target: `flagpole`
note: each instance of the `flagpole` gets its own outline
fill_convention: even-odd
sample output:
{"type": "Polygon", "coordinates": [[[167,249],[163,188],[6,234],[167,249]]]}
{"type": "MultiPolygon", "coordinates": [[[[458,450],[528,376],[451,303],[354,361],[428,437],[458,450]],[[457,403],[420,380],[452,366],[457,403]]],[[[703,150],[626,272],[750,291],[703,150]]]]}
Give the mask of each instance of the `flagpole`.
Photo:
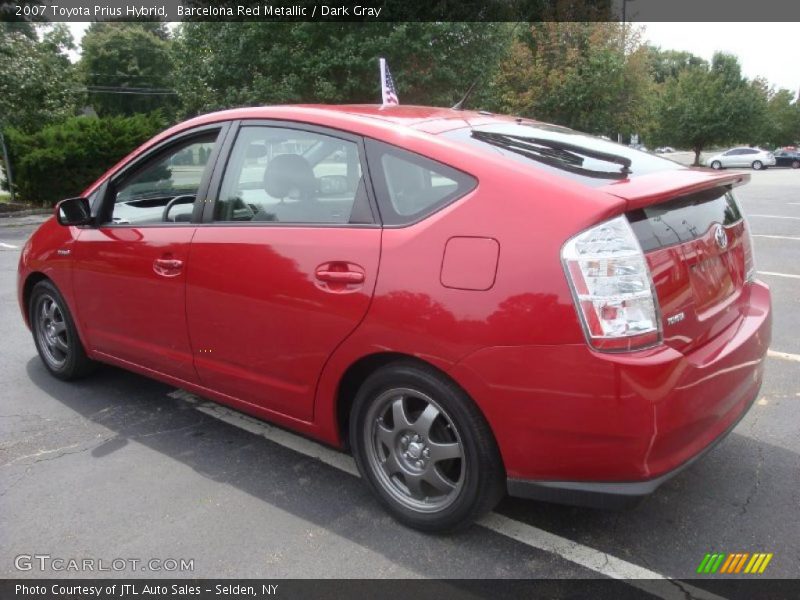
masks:
{"type": "Polygon", "coordinates": [[[381,57],[379,60],[380,69],[381,91],[381,97],[382,101],[381,104],[385,106],[385,97],[386,99],[385,91],[386,79],[385,75],[386,69],[386,59],[381,57]]]}

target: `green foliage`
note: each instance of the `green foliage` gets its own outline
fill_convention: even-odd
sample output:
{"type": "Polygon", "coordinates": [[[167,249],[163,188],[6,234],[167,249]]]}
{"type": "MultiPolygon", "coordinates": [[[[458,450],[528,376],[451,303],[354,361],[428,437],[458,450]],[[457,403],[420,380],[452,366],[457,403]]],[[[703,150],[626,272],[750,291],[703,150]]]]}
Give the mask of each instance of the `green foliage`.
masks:
{"type": "Polygon", "coordinates": [[[527,26],[513,43],[499,70],[495,80],[500,110],[560,124],[593,133],[631,133],[640,129],[646,117],[651,84],[646,48],[641,44],[638,31],[616,22],[545,22],[527,26]]]}
{"type": "Polygon", "coordinates": [[[163,23],[139,22],[96,22],[89,27],[82,41],[82,52],[79,68],[83,80],[89,90],[90,103],[100,116],[119,115],[129,115],[148,112],[158,109],[168,113],[176,107],[176,97],[169,93],[172,87],[172,58],[168,31],[163,23]]]}
{"type": "Polygon", "coordinates": [[[7,142],[15,170],[15,183],[19,196],[24,200],[38,205],[51,206],[65,197],[77,195],[110,167],[164,127],[164,119],[159,113],[143,114],[130,117],[111,117],[105,118],[73,117],[57,125],[51,125],[31,135],[12,128],[7,133],[7,142]]]}
{"type": "Polygon", "coordinates": [[[662,84],[671,79],[677,78],[680,73],[688,68],[700,66],[708,66],[706,61],[686,51],[668,50],[662,50],[656,47],[648,46],[647,53],[653,79],[656,84],[662,84]]]}
{"type": "Polygon", "coordinates": [[[0,37],[0,128],[12,127],[25,131],[33,131],[74,114],[80,96],[77,92],[74,71],[65,52],[74,46],[72,38],[64,23],[52,27],[38,26],[44,33],[42,41],[30,33],[34,27],[27,23],[25,29],[11,24],[3,24],[4,31],[0,37]]]}
{"type": "Polygon", "coordinates": [[[510,25],[501,23],[359,23],[319,22],[277,23],[188,22],[181,25],[175,40],[175,81],[185,114],[195,114],[224,107],[286,103],[380,103],[378,57],[387,58],[404,104],[451,105],[461,96],[472,81],[480,77],[487,81],[506,46],[510,25]]]}
{"type": "Polygon", "coordinates": [[[766,98],[766,107],[758,134],[757,142],[768,147],[777,147],[797,144],[800,140],[800,104],[796,102],[794,92],[786,89],[780,89],[776,91],[772,89],[766,89],[766,84],[761,82],[761,92],[766,98]]]}
{"type": "Polygon", "coordinates": [[[699,164],[699,156],[703,149],[713,145],[723,145],[735,143],[745,143],[757,137],[758,125],[762,123],[766,104],[765,99],[757,87],[743,77],[737,59],[733,56],[721,53],[716,53],[710,66],[702,64],[691,66],[679,72],[677,77],[669,79],[663,86],[655,115],[658,126],[654,132],[655,143],[691,148],[695,153],[695,164],[699,164]]]}

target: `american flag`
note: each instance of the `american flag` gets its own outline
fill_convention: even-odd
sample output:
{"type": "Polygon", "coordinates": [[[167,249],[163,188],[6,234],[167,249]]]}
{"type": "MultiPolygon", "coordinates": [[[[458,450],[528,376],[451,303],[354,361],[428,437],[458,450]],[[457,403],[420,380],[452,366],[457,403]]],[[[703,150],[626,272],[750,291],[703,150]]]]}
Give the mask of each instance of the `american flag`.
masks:
{"type": "Polygon", "coordinates": [[[382,93],[383,106],[399,105],[399,100],[394,81],[384,58],[380,58],[381,85],[382,93]]]}

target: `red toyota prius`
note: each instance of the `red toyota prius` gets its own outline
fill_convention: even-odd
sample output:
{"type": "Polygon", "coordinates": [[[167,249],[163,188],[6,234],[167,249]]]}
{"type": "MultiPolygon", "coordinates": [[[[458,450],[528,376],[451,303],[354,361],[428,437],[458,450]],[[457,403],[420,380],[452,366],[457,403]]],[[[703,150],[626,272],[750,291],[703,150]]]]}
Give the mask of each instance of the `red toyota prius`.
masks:
{"type": "Polygon", "coordinates": [[[194,392],[353,453],[361,473],[385,507],[403,523],[425,530],[451,530],[488,512],[504,494],[583,505],[624,505],[649,493],[705,452],[734,427],[757,396],[771,333],[770,290],[756,279],[749,228],[732,191],[749,175],[688,168],[662,158],[554,125],[485,113],[425,107],[289,106],[239,109],[202,116],[173,127],[137,149],[79,196],[63,201],[26,244],[19,263],[18,300],[46,369],[65,381],[88,374],[98,362],[116,365],[194,392]]]}

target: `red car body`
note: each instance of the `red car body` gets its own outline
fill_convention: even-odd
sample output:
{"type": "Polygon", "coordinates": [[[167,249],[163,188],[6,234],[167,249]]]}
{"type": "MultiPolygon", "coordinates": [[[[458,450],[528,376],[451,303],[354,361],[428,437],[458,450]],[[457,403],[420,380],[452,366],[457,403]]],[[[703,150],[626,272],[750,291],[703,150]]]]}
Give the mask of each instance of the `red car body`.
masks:
{"type": "Polygon", "coordinates": [[[644,495],[708,448],[735,425],[757,396],[770,337],[770,293],[765,284],[744,277],[745,221],[726,228],[730,246],[716,263],[713,231],[700,232],[694,240],[645,252],[663,321],[660,342],[632,351],[606,352],[588,345],[560,254],[567,239],[603,221],[701,191],[744,183],[749,175],[679,167],[587,186],[549,169],[536,169],[447,135],[479,126],[522,121],[473,112],[417,107],[307,106],[239,109],[202,116],[176,126],[143,145],[82,193],[89,198],[115,173],[164,140],[188,130],[212,124],[264,120],[321,127],[397,146],[471,175],[478,183],[465,195],[419,221],[403,226],[343,227],[268,227],[198,223],[158,227],[61,227],[52,217],[26,243],[19,265],[19,302],[26,319],[31,285],[48,277],[62,292],[89,357],[159,379],[336,446],[346,445],[346,416],[355,389],[370,370],[396,356],[415,357],[452,378],[478,405],[496,438],[512,495],[593,504],[644,495]],[[319,278],[328,271],[356,273],[351,279],[319,278]],[[667,317],[681,313],[681,320],[667,324],[667,317]]]}

